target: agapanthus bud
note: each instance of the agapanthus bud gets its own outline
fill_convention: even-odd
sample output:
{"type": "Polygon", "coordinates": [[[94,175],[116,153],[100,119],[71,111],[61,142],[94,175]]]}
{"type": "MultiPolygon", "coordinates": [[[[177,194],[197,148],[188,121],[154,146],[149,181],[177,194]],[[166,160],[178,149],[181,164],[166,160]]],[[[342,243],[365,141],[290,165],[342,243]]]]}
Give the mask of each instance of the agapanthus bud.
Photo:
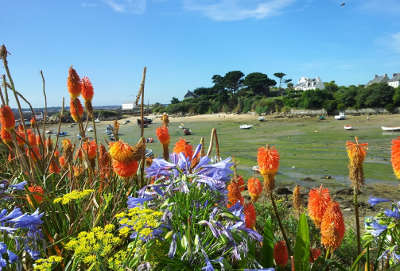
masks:
{"type": "Polygon", "coordinates": [[[320,188],[316,189],[311,189],[309,193],[308,206],[308,212],[315,225],[319,228],[324,214],[331,200],[329,192],[329,189],[325,188],[321,185],[320,188]]]}
{"type": "Polygon", "coordinates": [[[173,150],[174,153],[178,154],[182,152],[187,159],[188,157],[191,161],[193,154],[193,150],[192,146],[183,139],[182,138],[178,141],[177,141],[173,150]]]}
{"type": "Polygon", "coordinates": [[[279,241],[274,245],[274,249],[273,254],[276,265],[283,267],[286,266],[289,258],[288,250],[286,245],[285,241],[279,241]]]}
{"type": "Polygon", "coordinates": [[[8,131],[15,128],[15,119],[14,114],[10,107],[6,105],[3,105],[0,109],[0,122],[2,129],[4,129],[8,131]]]}
{"type": "Polygon", "coordinates": [[[256,202],[258,199],[262,191],[262,185],[259,179],[257,178],[250,178],[248,181],[248,191],[251,198],[253,202],[256,202]]]}
{"type": "Polygon", "coordinates": [[[69,68],[69,72],[67,82],[68,91],[72,100],[78,97],[81,93],[81,81],[79,76],[75,70],[71,67],[69,68]]]}
{"type": "Polygon", "coordinates": [[[79,99],[77,98],[73,99],[71,99],[70,106],[70,110],[71,116],[75,122],[78,122],[82,119],[83,115],[83,108],[79,99]]]}
{"type": "Polygon", "coordinates": [[[324,246],[332,251],[336,249],[340,246],[344,236],[345,232],[345,227],[342,213],[339,204],[333,201],[329,203],[323,216],[321,224],[321,242],[324,246]]]}

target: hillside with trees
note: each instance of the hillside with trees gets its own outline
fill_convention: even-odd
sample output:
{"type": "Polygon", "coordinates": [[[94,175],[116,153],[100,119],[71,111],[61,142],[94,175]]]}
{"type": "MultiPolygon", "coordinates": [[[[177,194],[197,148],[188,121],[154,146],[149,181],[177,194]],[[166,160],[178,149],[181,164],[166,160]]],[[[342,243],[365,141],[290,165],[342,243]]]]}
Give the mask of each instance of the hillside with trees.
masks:
{"type": "Polygon", "coordinates": [[[330,114],[347,109],[378,108],[384,108],[393,114],[400,105],[400,88],[394,88],[384,83],[373,84],[368,86],[361,85],[339,86],[333,81],[325,83],[325,89],[319,90],[296,91],[291,79],[286,78],[286,74],[281,72],[274,73],[274,79],[263,73],[257,72],[250,73],[246,75],[240,71],[229,71],[224,76],[216,75],[211,76],[212,87],[199,87],[186,93],[183,100],[173,97],[169,106],[163,106],[157,103],[153,108],[153,112],[167,112],[171,114],[181,113],[198,114],[226,112],[244,113],[254,111],[260,114],[264,113],[287,112],[292,108],[307,109],[324,109],[330,114]]]}

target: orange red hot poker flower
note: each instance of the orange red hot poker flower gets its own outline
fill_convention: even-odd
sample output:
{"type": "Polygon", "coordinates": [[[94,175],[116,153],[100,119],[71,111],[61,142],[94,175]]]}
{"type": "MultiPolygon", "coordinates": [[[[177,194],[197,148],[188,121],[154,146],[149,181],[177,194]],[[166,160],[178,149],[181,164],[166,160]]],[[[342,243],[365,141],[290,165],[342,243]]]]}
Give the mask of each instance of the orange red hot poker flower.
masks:
{"type": "Polygon", "coordinates": [[[81,103],[79,99],[77,98],[73,99],[71,99],[70,106],[70,110],[71,116],[75,122],[79,122],[82,119],[83,115],[83,108],[81,103]]]}
{"type": "Polygon", "coordinates": [[[110,142],[109,147],[109,153],[112,159],[121,162],[127,162],[133,159],[133,148],[129,145],[120,140],[116,142],[110,142]]]}
{"type": "Polygon", "coordinates": [[[5,105],[0,108],[0,122],[2,129],[4,129],[8,131],[15,128],[15,118],[13,113],[10,107],[6,105],[5,105]]]}
{"type": "Polygon", "coordinates": [[[262,191],[262,185],[259,179],[257,178],[250,178],[248,181],[248,191],[251,198],[253,202],[256,202],[258,199],[262,191]]]}
{"type": "Polygon", "coordinates": [[[275,262],[277,265],[282,267],[287,265],[287,264],[289,257],[288,250],[286,244],[286,242],[282,240],[282,241],[277,242],[274,246],[273,254],[275,262]]]}
{"type": "Polygon", "coordinates": [[[357,137],[356,139],[356,143],[349,141],[346,142],[346,147],[349,159],[350,159],[350,163],[355,165],[357,166],[363,163],[364,160],[367,153],[368,143],[358,143],[357,137]]]}
{"type": "Polygon", "coordinates": [[[187,158],[192,159],[193,154],[193,150],[192,146],[183,139],[182,138],[178,141],[177,141],[173,150],[174,153],[178,154],[182,152],[187,158]]]}
{"type": "Polygon", "coordinates": [[[69,75],[68,73],[67,83],[68,91],[72,100],[78,97],[81,93],[81,81],[79,76],[75,70],[71,66],[69,69],[69,75]]]}
{"type": "Polygon", "coordinates": [[[321,185],[320,188],[316,189],[311,189],[309,193],[308,205],[308,209],[309,215],[317,227],[320,227],[323,216],[331,200],[329,192],[329,190],[321,185]]]}
{"type": "Polygon", "coordinates": [[[138,162],[135,160],[124,162],[120,162],[116,160],[113,160],[112,162],[112,166],[115,173],[121,177],[126,178],[128,178],[134,175],[136,175],[138,167],[138,162]]]}
{"type": "Polygon", "coordinates": [[[337,249],[340,245],[343,239],[345,232],[345,227],[343,217],[339,204],[333,201],[329,203],[329,204],[324,214],[321,224],[321,243],[327,248],[333,250],[337,249]]]}
{"type": "Polygon", "coordinates": [[[87,155],[89,160],[93,160],[96,156],[97,152],[97,146],[95,141],[93,140],[89,142],[84,142],[82,145],[83,150],[84,150],[87,155]]]}
{"type": "Polygon", "coordinates": [[[161,126],[163,127],[158,127],[156,130],[156,134],[161,144],[166,145],[168,145],[170,142],[170,137],[168,129],[166,126],[161,126]]]}
{"type": "Polygon", "coordinates": [[[278,170],[280,157],[278,152],[275,148],[267,146],[268,147],[260,147],[258,150],[257,160],[259,168],[261,175],[274,175],[276,174],[278,170]]]}
{"type": "Polygon", "coordinates": [[[397,138],[392,140],[391,156],[391,160],[394,173],[397,178],[400,179],[400,137],[397,138]]]}
{"type": "Polygon", "coordinates": [[[255,227],[256,223],[256,213],[254,205],[250,202],[250,203],[245,204],[244,208],[245,222],[246,227],[252,229],[255,227]]]}
{"type": "Polygon", "coordinates": [[[81,92],[82,96],[85,101],[91,101],[93,97],[94,93],[93,87],[91,82],[90,81],[88,77],[84,77],[82,78],[81,87],[81,92]]]}

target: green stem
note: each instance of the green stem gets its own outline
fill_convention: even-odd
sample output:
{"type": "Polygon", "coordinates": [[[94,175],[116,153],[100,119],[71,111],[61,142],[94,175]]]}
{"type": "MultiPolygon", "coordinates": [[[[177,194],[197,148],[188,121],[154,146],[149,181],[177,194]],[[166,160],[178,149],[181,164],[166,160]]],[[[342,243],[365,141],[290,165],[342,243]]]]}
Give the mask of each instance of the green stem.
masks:
{"type": "Polygon", "coordinates": [[[358,191],[355,185],[353,190],[354,198],[355,213],[356,227],[357,241],[358,255],[360,255],[361,251],[360,233],[360,227],[358,203],[358,191]]]}

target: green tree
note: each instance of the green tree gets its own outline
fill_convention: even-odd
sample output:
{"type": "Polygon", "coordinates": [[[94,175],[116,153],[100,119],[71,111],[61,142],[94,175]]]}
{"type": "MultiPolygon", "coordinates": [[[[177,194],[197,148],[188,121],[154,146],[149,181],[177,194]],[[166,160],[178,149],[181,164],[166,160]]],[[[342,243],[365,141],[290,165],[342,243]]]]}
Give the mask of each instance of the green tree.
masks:
{"type": "Polygon", "coordinates": [[[174,97],[172,97],[171,102],[171,104],[178,104],[180,102],[178,98],[174,97]]]}
{"type": "Polygon", "coordinates": [[[241,71],[231,71],[227,73],[226,73],[223,79],[224,85],[225,88],[233,94],[234,94],[238,91],[241,86],[243,82],[243,79],[242,79],[244,75],[241,71]]]}
{"type": "Polygon", "coordinates": [[[281,83],[284,76],[286,76],[286,74],[281,72],[276,72],[278,73],[274,73],[274,76],[278,78],[279,78],[279,91],[281,91],[281,83]]]}
{"type": "Polygon", "coordinates": [[[254,95],[261,95],[268,96],[269,94],[270,87],[276,85],[276,81],[271,79],[265,74],[257,72],[253,72],[253,73],[248,74],[243,81],[243,85],[247,86],[252,91],[254,95]]]}
{"type": "Polygon", "coordinates": [[[332,93],[336,92],[336,90],[337,92],[339,88],[338,85],[334,82],[336,81],[332,81],[330,82],[326,82],[324,83],[325,89],[326,90],[332,93]]]}

